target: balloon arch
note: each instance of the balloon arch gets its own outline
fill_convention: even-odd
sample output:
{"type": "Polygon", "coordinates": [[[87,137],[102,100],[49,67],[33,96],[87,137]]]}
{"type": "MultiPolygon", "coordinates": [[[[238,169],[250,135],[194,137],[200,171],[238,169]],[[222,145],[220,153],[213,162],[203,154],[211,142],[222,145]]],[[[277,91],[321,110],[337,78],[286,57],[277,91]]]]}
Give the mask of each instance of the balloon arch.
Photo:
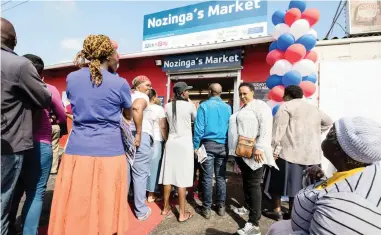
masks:
{"type": "Polygon", "coordinates": [[[272,18],[272,22],[275,26],[272,36],[275,40],[270,46],[266,61],[271,66],[270,75],[266,81],[267,86],[270,90],[268,97],[268,103],[273,109],[273,115],[275,115],[283,98],[285,87],[292,85],[297,85],[301,87],[306,98],[310,97],[316,92],[317,70],[316,63],[318,59],[317,53],[314,49],[317,41],[317,32],[312,28],[318,21],[320,17],[320,12],[316,9],[307,9],[307,5],[305,1],[299,0],[294,0],[289,3],[289,8],[286,12],[278,10],[273,13],[272,18]]]}

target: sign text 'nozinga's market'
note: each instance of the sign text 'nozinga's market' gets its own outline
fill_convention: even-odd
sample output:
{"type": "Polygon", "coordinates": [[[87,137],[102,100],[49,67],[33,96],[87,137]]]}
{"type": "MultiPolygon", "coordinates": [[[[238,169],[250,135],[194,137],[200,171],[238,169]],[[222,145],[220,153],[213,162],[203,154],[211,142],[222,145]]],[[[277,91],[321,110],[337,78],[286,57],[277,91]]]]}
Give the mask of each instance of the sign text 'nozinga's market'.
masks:
{"type": "Polygon", "coordinates": [[[164,59],[163,67],[162,68],[164,72],[179,71],[185,71],[201,69],[210,69],[232,67],[239,67],[241,64],[241,60],[242,52],[239,48],[235,50],[229,50],[213,52],[208,52],[191,54],[172,56],[170,56],[164,59]]]}

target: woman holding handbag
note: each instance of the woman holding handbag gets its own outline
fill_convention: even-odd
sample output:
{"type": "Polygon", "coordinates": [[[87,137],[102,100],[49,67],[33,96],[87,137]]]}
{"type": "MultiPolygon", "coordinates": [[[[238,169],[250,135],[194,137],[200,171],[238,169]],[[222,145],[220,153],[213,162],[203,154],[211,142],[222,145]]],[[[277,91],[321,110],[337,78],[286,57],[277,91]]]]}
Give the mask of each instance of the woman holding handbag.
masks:
{"type": "Polygon", "coordinates": [[[229,154],[236,157],[236,161],[242,173],[245,203],[244,207],[235,209],[234,212],[238,214],[249,214],[249,219],[245,226],[237,231],[237,234],[244,235],[256,235],[261,233],[259,226],[259,220],[261,216],[261,204],[262,194],[260,185],[263,173],[262,166],[266,164],[277,168],[273,157],[271,145],[272,123],[272,113],[270,107],[263,101],[254,99],[254,86],[250,83],[242,83],[239,87],[239,93],[240,99],[243,104],[239,111],[231,116],[229,123],[229,154]]]}

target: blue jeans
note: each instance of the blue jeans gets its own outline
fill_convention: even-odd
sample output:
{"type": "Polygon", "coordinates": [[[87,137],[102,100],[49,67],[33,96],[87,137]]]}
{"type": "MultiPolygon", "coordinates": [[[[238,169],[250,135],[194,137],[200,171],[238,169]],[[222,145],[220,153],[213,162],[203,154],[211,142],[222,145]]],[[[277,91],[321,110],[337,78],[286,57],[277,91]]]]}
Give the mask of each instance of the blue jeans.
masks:
{"type": "Polygon", "coordinates": [[[1,235],[8,235],[8,228],[10,223],[9,219],[14,193],[15,187],[20,174],[24,157],[24,152],[17,153],[11,154],[1,155],[1,235]]]}
{"type": "Polygon", "coordinates": [[[16,220],[18,206],[24,192],[26,193],[26,199],[22,211],[23,235],[34,235],[38,234],[38,227],[42,209],[43,202],[52,165],[52,146],[53,145],[39,142],[34,142],[34,149],[26,152],[25,158],[19,179],[16,186],[14,199],[12,205],[12,210],[10,218],[12,222],[16,220]]]}
{"type": "Polygon", "coordinates": [[[206,209],[211,209],[212,204],[213,184],[213,173],[215,174],[216,182],[216,202],[217,206],[225,206],[226,196],[226,174],[227,152],[227,146],[224,144],[220,144],[213,141],[204,141],[203,144],[206,150],[208,156],[206,160],[201,164],[202,174],[202,181],[201,179],[203,194],[203,207],[206,209]]]}
{"type": "Polygon", "coordinates": [[[150,174],[148,178],[147,185],[147,191],[150,192],[158,192],[159,189],[158,184],[158,180],[160,172],[161,162],[162,162],[163,146],[164,142],[160,141],[154,141],[153,156],[150,163],[150,174]]]}
{"type": "MultiPolygon", "coordinates": [[[[133,183],[134,203],[134,209],[136,217],[142,217],[146,215],[148,211],[148,207],[145,203],[146,199],[146,192],[147,180],[150,173],[150,164],[153,152],[153,141],[152,137],[148,134],[143,132],[141,138],[141,142],[139,148],[137,148],[134,161],[131,167],[129,163],[129,166],[130,177],[128,177],[128,189],[130,185],[131,178],[133,183]]],[[[137,133],[133,132],[133,136],[137,133]]]]}

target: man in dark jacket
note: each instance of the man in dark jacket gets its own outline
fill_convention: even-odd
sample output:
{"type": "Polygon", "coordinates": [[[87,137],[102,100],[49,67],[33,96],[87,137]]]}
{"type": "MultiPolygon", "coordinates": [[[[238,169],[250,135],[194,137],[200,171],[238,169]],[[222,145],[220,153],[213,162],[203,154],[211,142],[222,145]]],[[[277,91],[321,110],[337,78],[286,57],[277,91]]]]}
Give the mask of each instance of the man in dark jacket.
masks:
{"type": "Polygon", "coordinates": [[[8,20],[1,18],[1,234],[4,235],[8,233],[8,228],[9,222],[8,217],[15,187],[21,168],[25,151],[29,150],[33,148],[32,128],[32,111],[47,108],[51,105],[51,95],[46,86],[42,81],[32,63],[27,59],[19,56],[13,51],[17,42],[15,30],[13,26],[8,20]]]}

